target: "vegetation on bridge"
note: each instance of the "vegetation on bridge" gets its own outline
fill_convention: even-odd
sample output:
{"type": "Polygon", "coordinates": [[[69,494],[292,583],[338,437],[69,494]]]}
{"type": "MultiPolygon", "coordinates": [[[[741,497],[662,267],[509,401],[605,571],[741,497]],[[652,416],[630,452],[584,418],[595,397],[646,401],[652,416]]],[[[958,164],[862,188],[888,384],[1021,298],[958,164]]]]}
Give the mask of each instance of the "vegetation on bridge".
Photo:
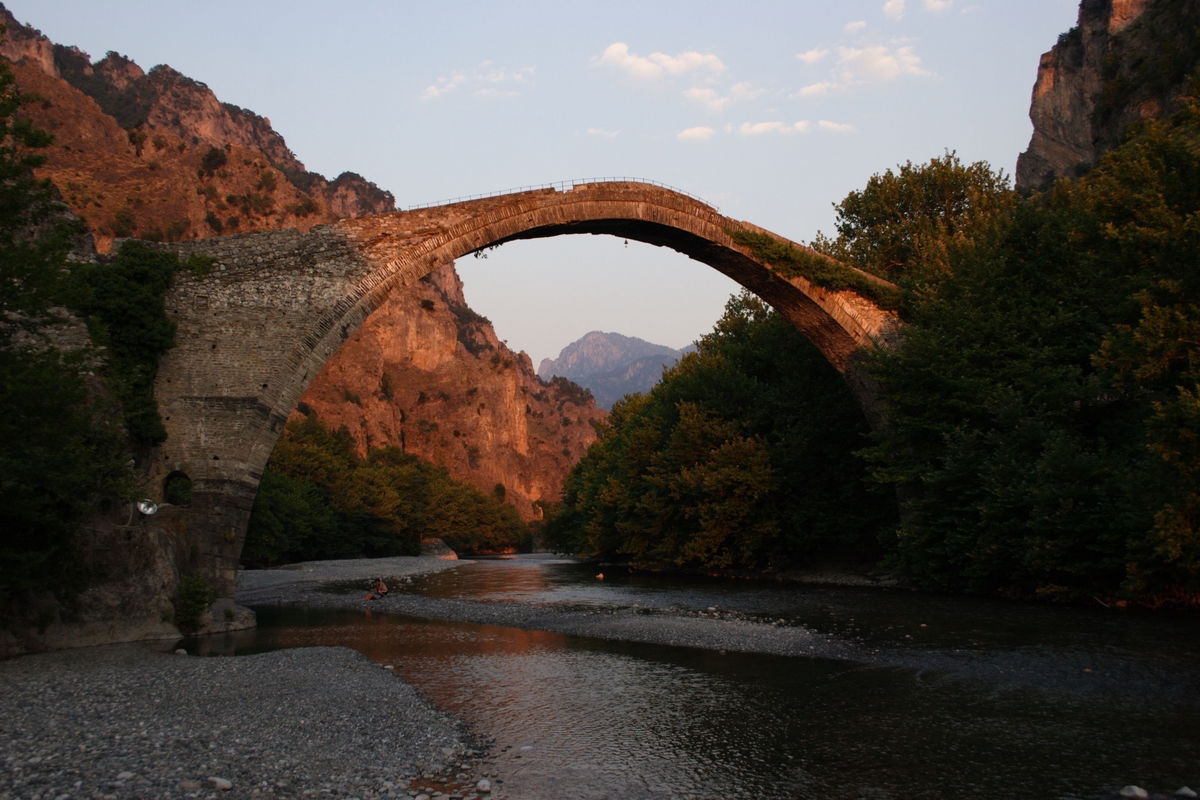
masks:
{"type": "Polygon", "coordinates": [[[728,232],[735,243],[747,248],[754,257],[785,277],[802,277],[820,287],[834,291],[850,290],[870,300],[880,307],[889,310],[899,309],[902,296],[896,287],[871,275],[850,267],[822,253],[805,250],[780,240],[768,233],[740,230],[732,231],[728,232]]]}

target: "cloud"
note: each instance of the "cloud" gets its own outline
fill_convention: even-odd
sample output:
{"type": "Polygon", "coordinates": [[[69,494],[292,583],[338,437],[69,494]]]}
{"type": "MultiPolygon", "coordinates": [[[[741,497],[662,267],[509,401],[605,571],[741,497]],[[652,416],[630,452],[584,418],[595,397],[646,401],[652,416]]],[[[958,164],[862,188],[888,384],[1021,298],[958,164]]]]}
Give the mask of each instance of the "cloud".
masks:
{"type": "Polygon", "coordinates": [[[706,141],[711,139],[715,133],[713,128],[706,126],[697,126],[682,130],[678,133],[676,138],[681,141],[706,141]]]}
{"type": "Polygon", "coordinates": [[[826,48],[814,48],[802,53],[796,54],[796,58],[807,64],[814,64],[825,58],[831,52],[826,48]]]}
{"type": "Polygon", "coordinates": [[[466,81],[466,76],[460,72],[454,72],[447,76],[439,77],[435,83],[428,86],[422,91],[421,98],[424,100],[430,100],[455,91],[463,85],[466,81]]]}
{"type": "Polygon", "coordinates": [[[755,89],[749,82],[739,82],[730,88],[729,94],[721,97],[715,89],[708,87],[692,87],[684,92],[685,99],[703,106],[712,113],[722,113],[726,107],[732,103],[752,99],[763,94],[764,90],[755,89]]]}
{"type": "Polygon", "coordinates": [[[831,93],[838,88],[836,84],[830,81],[823,81],[807,85],[795,92],[793,96],[798,97],[817,97],[826,95],[831,93]]]}
{"type": "Polygon", "coordinates": [[[722,73],[726,67],[718,56],[691,51],[670,55],[659,52],[652,53],[648,56],[643,56],[632,53],[626,43],[616,42],[607,47],[601,55],[593,60],[597,63],[618,68],[637,81],[656,81],[667,77],[681,75],[688,72],[699,71],[722,73]]]}
{"type": "Polygon", "coordinates": [[[588,128],[586,132],[589,136],[594,136],[604,138],[615,138],[620,135],[620,130],[609,130],[597,128],[588,128]]]}
{"type": "Polygon", "coordinates": [[[853,34],[863,31],[867,26],[867,22],[859,20],[847,23],[843,28],[843,31],[848,34],[853,34]]]}
{"type": "Polygon", "coordinates": [[[955,0],[924,0],[924,10],[936,13],[944,11],[950,8],[954,4],[955,0]]]}
{"type": "Polygon", "coordinates": [[[891,48],[886,45],[874,45],[863,48],[838,47],[838,65],[835,73],[839,84],[850,85],[889,82],[905,76],[927,76],[931,74],[920,66],[920,59],[908,45],[891,48]]]}
{"type": "Polygon", "coordinates": [[[882,10],[883,14],[890,19],[897,20],[903,17],[905,9],[905,0],[885,0],[882,10]]]}
{"type": "Polygon", "coordinates": [[[745,136],[781,135],[785,134],[806,133],[811,129],[811,123],[807,121],[798,121],[790,124],[779,121],[753,122],[742,123],[738,129],[738,133],[745,136]]]}
{"type": "Polygon", "coordinates": [[[490,61],[483,61],[471,73],[455,70],[446,76],[442,76],[423,90],[420,96],[423,101],[434,100],[448,94],[473,87],[472,92],[478,96],[511,96],[521,94],[517,87],[528,82],[535,73],[535,67],[524,67],[513,70],[495,67],[490,61]]]}
{"type": "Polygon", "coordinates": [[[846,123],[839,123],[827,120],[819,120],[817,123],[818,127],[823,130],[838,133],[845,133],[854,132],[856,129],[854,125],[846,123]]]}

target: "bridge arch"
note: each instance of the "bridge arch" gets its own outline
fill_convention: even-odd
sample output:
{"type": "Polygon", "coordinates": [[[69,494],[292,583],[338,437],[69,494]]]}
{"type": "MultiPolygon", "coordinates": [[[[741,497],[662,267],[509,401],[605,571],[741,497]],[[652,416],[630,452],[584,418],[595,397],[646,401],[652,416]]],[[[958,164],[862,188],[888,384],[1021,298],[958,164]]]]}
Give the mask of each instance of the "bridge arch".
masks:
{"type": "MultiPolygon", "coordinates": [[[[341,221],[302,234],[294,230],[253,233],[171,245],[184,255],[206,254],[214,265],[206,274],[182,276],[167,298],[168,311],[177,325],[177,345],[163,359],[155,389],[169,438],[153,453],[145,486],[161,486],[170,474],[186,474],[191,481],[190,536],[223,593],[231,593],[250,511],[263,469],[286,420],[324,363],[388,296],[464,256],[508,241],[574,234],[611,235],[670,248],[718,270],[765,300],[797,326],[835,368],[853,379],[853,356],[894,322],[893,315],[853,291],[825,289],[801,277],[782,275],[734,240],[739,231],[763,235],[796,248],[805,248],[749,223],[728,218],[692,196],[657,185],[632,181],[606,181],[569,184],[341,221]]],[[[863,384],[851,379],[851,385],[868,406],[863,384]]]]}

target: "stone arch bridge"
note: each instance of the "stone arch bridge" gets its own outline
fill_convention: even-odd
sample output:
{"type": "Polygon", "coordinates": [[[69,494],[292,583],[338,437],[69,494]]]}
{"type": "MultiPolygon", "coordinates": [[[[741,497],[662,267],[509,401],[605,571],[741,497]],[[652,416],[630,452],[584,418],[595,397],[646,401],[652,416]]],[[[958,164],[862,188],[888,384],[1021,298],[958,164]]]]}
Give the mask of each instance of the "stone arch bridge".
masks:
{"type": "Polygon", "coordinates": [[[212,258],[215,267],[205,275],[180,274],[167,299],[168,312],[177,325],[176,345],[162,360],[155,390],[169,438],[152,454],[145,477],[150,499],[160,500],[167,477],[183,474],[192,482],[192,502],[185,515],[189,541],[203,571],[209,574],[223,595],[231,596],[249,515],[262,471],[288,416],[324,363],[386,297],[461,257],[506,241],[571,234],[607,234],[670,248],[722,272],[765,300],[793,322],[838,370],[853,378],[852,356],[893,322],[890,314],[854,292],[824,290],[802,277],[784,277],[733,240],[736,232],[764,233],[785,244],[801,247],[746,222],[730,219],[691,196],[654,184],[624,180],[573,183],[337,222],[303,234],[294,230],[260,232],[170,245],[184,255],[202,254],[212,258]]]}

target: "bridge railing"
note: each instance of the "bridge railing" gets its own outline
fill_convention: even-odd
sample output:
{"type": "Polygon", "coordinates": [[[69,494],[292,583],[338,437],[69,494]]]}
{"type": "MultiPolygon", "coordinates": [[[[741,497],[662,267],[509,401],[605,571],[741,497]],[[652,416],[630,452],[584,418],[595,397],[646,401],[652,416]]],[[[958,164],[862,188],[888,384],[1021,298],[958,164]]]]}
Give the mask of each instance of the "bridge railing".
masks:
{"type": "Polygon", "coordinates": [[[654,180],[631,177],[610,177],[579,178],[534,185],[523,186],[479,194],[469,195],[420,204],[408,205],[403,210],[410,211],[518,193],[548,189],[560,191],[568,191],[579,185],[612,182],[630,182],[648,184],[669,190],[688,197],[709,207],[716,211],[720,211],[715,205],[700,197],[685,190],[654,180]]]}

